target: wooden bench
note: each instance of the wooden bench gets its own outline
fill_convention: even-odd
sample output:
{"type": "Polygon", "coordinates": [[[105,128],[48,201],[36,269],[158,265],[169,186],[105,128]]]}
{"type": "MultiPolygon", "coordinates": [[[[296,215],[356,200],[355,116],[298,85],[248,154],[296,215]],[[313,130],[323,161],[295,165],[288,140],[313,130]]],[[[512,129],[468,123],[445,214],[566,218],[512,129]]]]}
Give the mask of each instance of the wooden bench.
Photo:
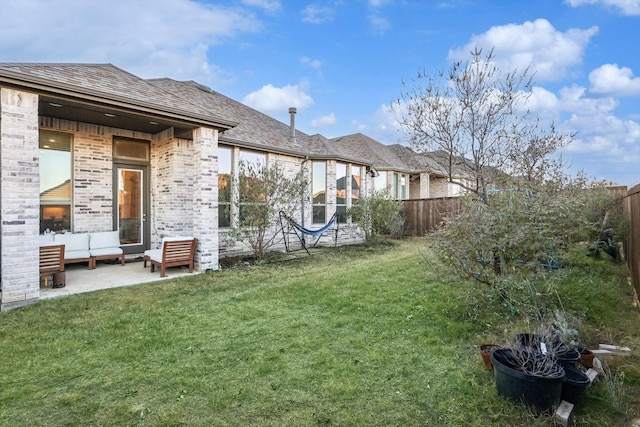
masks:
{"type": "Polygon", "coordinates": [[[148,261],[150,264],[150,269],[153,274],[156,265],[160,267],[160,277],[165,277],[167,267],[188,266],[189,273],[193,273],[194,257],[197,240],[195,237],[188,239],[176,240],[168,239],[164,240],[163,244],[161,249],[151,250],[145,251],[144,256],[144,263],[143,268],[146,268],[148,261]]]}
{"type": "Polygon", "coordinates": [[[39,253],[39,265],[40,277],[45,277],[45,286],[48,286],[48,278],[57,273],[64,271],[64,255],[65,245],[50,245],[48,246],[40,246],[39,253]]]}

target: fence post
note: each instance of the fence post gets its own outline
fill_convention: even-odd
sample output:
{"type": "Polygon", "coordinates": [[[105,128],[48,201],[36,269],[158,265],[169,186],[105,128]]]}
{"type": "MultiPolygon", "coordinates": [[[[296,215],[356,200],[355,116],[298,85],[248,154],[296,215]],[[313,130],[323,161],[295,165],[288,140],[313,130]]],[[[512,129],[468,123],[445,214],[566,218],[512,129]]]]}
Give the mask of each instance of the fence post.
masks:
{"type": "Polygon", "coordinates": [[[635,295],[636,305],[640,310],[640,183],[631,188],[623,198],[623,207],[625,212],[629,219],[629,226],[624,244],[624,249],[626,261],[628,266],[635,295]]]}

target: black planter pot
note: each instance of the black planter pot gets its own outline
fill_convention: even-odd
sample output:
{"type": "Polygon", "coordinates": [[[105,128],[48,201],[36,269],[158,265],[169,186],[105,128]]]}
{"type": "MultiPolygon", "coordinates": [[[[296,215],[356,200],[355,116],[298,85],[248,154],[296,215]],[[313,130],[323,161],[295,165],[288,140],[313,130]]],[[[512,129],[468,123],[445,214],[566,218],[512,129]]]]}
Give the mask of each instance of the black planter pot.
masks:
{"type": "Polygon", "coordinates": [[[561,402],[562,387],[565,377],[564,368],[559,364],[555,363],[552,374],[548,376],[535,376],[519,370],[517,360],[510,349],[497,349],[491,353],[491,360],[493,364],[497,390],[499,394],[513,401],[526,403],[539,412],[551,412],[561,402]]]}
{"type": "Polygon", "coordinates": [[[566,377],[566,381],[562,384],[562,392],[561,396],[562,400],[566,401],[575,405],[579,404],[583,401],[586,388],[590,384],[590,380],[588,376],[575,366],[565,366],[564,368],[566,377]]]}

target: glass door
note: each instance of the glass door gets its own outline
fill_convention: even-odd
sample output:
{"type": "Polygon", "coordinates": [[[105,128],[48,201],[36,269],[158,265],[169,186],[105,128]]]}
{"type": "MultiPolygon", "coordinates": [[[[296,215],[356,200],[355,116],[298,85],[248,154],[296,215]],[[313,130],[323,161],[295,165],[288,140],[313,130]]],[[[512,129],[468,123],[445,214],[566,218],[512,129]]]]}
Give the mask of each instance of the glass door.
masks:
{"type": "Polygon", "coordinates": [[[133,166],[115,165],[117,210],[115,217],[116,226],[120,233],[120,242],[125,253],[142,253],[148,246],[149,226],[147,220],[147,201],[148,189],[147,168],[143,166],[133,166]]]}

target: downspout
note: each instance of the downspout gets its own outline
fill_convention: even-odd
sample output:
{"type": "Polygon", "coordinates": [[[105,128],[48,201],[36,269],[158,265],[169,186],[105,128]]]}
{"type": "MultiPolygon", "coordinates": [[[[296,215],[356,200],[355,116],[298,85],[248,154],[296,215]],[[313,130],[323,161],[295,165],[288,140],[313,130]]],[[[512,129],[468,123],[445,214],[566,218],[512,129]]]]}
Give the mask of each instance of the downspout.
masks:
{"type": "MultiPolygon", "coordinates": [[[[304,228],[305,226],[305,195],[306,191],[302,191],[304,192],[301,195],[301,224],[304,228]]],[[[305,156],[304,160],[301,163],[301,171],[303,174],[303,178],[304,176],[305,166],[308,161],[308,156],[305,156]]],[[[305,236],[303,232],[302,235],[301,233],[303,244],[306,246],[305,236]]]]}

